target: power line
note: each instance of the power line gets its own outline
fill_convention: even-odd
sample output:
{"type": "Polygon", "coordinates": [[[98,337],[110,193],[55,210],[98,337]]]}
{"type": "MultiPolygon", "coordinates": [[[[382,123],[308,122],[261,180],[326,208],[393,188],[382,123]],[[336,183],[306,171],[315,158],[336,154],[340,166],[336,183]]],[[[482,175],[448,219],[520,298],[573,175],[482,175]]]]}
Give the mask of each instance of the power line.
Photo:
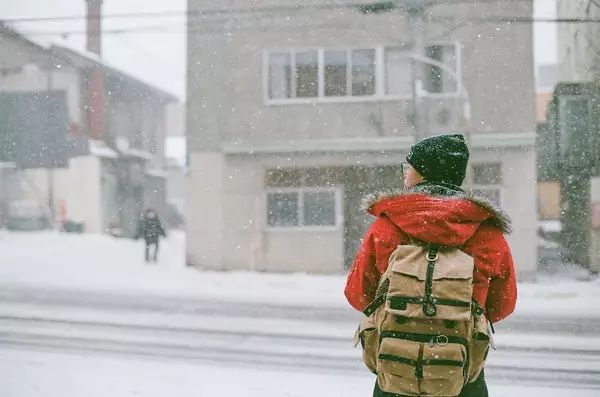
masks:
{"type": "MultiPolygon", "coordinates": [[[[172,10],[153,12],[139,12],[97,15],[99,16],[76,15],[49,17],[26,17],[0,18],[0,20],[13,23],[44,22],[79,21],[83,21],[89,18],[106,20],[113,19],[130,19],[187,17],[189,18],[255,14],[272,13],[285,13],[301,11],[321,11],[351,9],[358,12],[374,0],[366,0],[362,2],[332,1],[326,4],[306,4],[253,7],[233,8],[198,10],[190,10],[184,11],[172,10]]],[[[449,6],[467,3],[498,3],[532,1],[533,0],[507,0],[503,2],[496,0],[452,0],[449,2],[446,0],[424,0],[426,7],[431,7],[443,5],[449,6]]],[[[398,10],[403,10],[406,8],[403,4],[396,1],[388,1],[398,10]]]]}
{"type": "MultiPolygon", "coordinates": [[[[261,13],[279,13],[301,11],[318,10],[354,9],[358,10],[363,3],[350,3],[337,1],[329,4],[317,5],[299,5],[281,6],[253,7],[222,9],[193,10],[183,11],[168,11],[156,12],[134,13],[107,14],[99,16],[90,16],[90,18],[114,19],[127,18],[144,18],[177,17],[209,17],[261,13]]],[[[13,23],[34,22],[51,22],[75,20],[85,20],[89,17],[85,15],[70,15],[72,16],[41,17],[5,18],[4,21],[13,23]]]]}
{"type": "MultiPolygon", "coordinates": [[[[600,23],[600,18],[543,18],[521,17],[500,17],[468,18],[439,16],[431,16],[425,19],[427,23],[445,23],[450,22],[466,24],[489,24],[487,23],[509,24],[513,23],[518,24],[551,23],[562,24],[596,24],[600,23]]],[[[167,33],[170,31],[174,33],[194,32],[195,28],[194,24],[187,23],[177,24],[172,23],[165,24],[103,29],[102,34],[112,35],[133,34],[167,33]]],[[[20,33],[30,36],[64,36],[86,34],[86,30],[79,29],[77,30],[20,30],[20,33]]],[[[214,30],[215,32],[224,31],[231,31],[242,30],[238,27],[220,27],[214,30]]],[[[200,28],[201,31],[211,30],[209,28],[200,28]]]]}

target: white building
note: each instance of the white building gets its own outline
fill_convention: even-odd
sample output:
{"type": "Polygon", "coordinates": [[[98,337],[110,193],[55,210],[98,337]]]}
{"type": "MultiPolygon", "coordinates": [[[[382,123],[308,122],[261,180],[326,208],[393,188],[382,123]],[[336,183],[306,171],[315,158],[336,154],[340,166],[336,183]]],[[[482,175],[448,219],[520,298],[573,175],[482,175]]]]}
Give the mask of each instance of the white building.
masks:
{"type": "Polygon", "coordinates": [[[401,185],[400,165],[412,144],[420,137],[458,130],[468,135],[473,155],[467,183],[503,206],[514,219],[514,233],[509,237],[520,274],[531,278],[536,272],[536,234],[535,97],[531,25],[494,22],[458,24],[449,19],[481,20],[505,15],[532,17],[532,2],[449,4],[426,9],[431,18],[448,18],[447,22],[426,23],[423,28],[423,47],[429,63],[417,62],[416,78],[412,78],[411,22],[402,10],[367,16],[349,2],[286,1],[284,5],[255,7],[255,1],[238,1],[234,6],[196,0],[189,0],[190,24],[188,39],[188,101],[187,129],[190,158],[187,198],[188,263],[213,269],[245,269],[277,271],[343,272],[351,263],[363,233],[372,219],[358,211],[363,196],[376,190],[401,185]],[[207,25],[201,13],[217,6],[226,8],[207,25]],[[415,91],[418,95],[416,114],[412,109],[415,91]]]}
{"type": "Polygon", "coordinates": [[[28,164],[27,159],[19,158],[14,172],[17,176],[12,187],[11,201],[34,202],[45,217],[84,224],[88,232],[103,232],[118,226],[126,235],[133,235],[138,218],[145,207],[152,206],[162,213],[166,199],[166,192],[164,144],[166,129],[165,106],[176,100],[173,96],[116,69],[107,64],[95,55],[55,46],[44,47],[33,42],[9,27],[0,24],[0,94],[10,97],[30,94],[36,103],[24,103],[15,113],[17,130],[4,132],[17,134],[4,139],[12,140],[35,139],[48,140],[48,145],[58,145],[54,153],[35,147],[40,153],[33,153],[34,160],[39,156],[41,162],[28,164]],[[102,102],[103,129],[101,135],[92,138],[90,123],[90,91],[93,69],[102,75],[106,94],[102,102]],[[50,129],[31,127],[31,119],[50,117],[52,112],[64,108],[57,136],[48,137],[50,129]],[[43,107],[50,98],[57,98],[55,109],[49,110],[43,107]]]}

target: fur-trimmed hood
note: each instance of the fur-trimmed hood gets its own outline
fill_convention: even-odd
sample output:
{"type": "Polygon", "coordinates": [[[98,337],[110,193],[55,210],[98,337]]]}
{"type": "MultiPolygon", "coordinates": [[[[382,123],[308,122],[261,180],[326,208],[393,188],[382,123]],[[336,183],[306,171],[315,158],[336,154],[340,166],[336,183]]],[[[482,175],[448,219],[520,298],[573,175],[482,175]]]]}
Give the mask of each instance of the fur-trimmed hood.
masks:
{"type": "Polygon", "coordinates": [[[390,190],[368,195],[363,201],[362,208],[377,217],[386,217],[403,231],[417,240],[426,242],[451,246],[462,245],[474,235],[481,225],[491,225],[496,227],[506,234],[511,232],[511,221],[508,215],[488,200],[452,185],[442,185],[423,182],[406,191],[390,190]]]}

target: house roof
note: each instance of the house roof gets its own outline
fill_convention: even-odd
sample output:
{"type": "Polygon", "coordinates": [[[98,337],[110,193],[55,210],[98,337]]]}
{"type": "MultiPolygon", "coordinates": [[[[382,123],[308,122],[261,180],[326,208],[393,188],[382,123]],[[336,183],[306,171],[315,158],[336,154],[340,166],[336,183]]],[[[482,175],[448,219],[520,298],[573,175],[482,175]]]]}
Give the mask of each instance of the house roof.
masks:
{"type": "Polygon", "coordinates": [[[74,64],[82,68],[101,68],[108,76],[134,85],[143,91],[165,102],[174,102],[178,99],[173,95],[115,67],[102,59],[96,54],[86,51],[77,50],[67,47],[54,44],[49,48],[53,53],[70,60],[74,64]]]}
{"type": "Polygon", "coordinates": [[[78,50],[55,44],[48,47],[36,42],[6,23],[0,20],[0,35],[6,35],[21,41],[22,43],[46,54],[51,58],[57,58],[74,66],[81,68],[101,68],[110,77],[126,82],[135,86],[145,93],[165,102],[173,102],[178,100],[175,96],[111,65],[96,54],[86,51],[78,50]]]}

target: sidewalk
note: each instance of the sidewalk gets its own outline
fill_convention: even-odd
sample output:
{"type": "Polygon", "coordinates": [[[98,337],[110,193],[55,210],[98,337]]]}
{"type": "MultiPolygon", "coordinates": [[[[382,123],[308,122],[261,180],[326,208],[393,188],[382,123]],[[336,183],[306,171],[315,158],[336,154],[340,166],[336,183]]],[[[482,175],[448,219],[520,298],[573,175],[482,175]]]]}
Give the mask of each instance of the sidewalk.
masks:
{"type": "MultiPolygon", "coordinates": [[[[143,264],[142,243],[133,241],[116,239],[98,235],[69,235],[54,233],[30,233],[24,234],[0,232],[0,251],[2,255],[0,266],[0,290],[14,288],[38,290],[67,290],[124,296],[149,296],[168,299],[191,299],[220,302],[241,302],[273,305],[324,308],[349,308],[343,293],[345,275],[277,274],[242,272],[208,272],[185,267],[183,258],[184,236],[181,232],[172,232],[162,246],[161,258],[157,264],[143,264]]],[[[589,281],[577,281],[564,274],[550,277],[542,277],[536,283],[520,283],[519,288],[519,298],[516,313],[519,317],[531,317],[573,319],[600,319],[600,279],[589,281]]]]}

